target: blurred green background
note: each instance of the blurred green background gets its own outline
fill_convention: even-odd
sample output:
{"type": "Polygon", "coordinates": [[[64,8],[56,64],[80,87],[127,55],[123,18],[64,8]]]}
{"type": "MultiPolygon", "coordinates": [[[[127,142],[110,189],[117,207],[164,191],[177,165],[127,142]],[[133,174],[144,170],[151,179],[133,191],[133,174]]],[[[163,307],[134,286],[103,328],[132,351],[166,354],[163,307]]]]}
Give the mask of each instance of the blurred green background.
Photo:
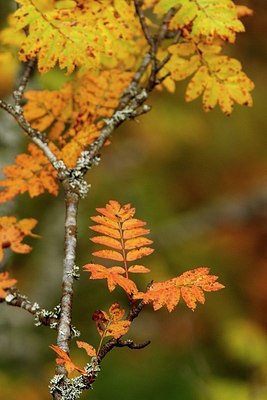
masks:
{"type": "MultiPolygon", "coordinates": [[[[151,340],[151,345],[142,350],[116,349],[103,361],[102,370],[94,386],[94,390],[83,394],[82,399],[103,400],[109,397],[119,400],[162,400],[167,398],[185,400],[267,400],[267,135],[267,111],[266,104],[267,82],[267,4],[266,0],[252,0],[245,3],[255,10],[254,17],[244,20],[248,33],[239,36],[237,44],[227,49],[229,53],[242,61],[245,70],[255,83],[254,107],[249,109],[236,106],[230,118],[226,117],[217,109],[207,114],[202,111],[200,100],[186,105],[183,98],[186,82],[179,85],[174,96],[157,91],[149,101],[153,108],[151,112],[135,122],[128,122],[113,135],[112,144],[104,149],[101,165],[90,172],[88,180],[92,186],[88,198],[82,202],[79,215],[79,237],[78,266],[90,262],[93,247],[89,240],[89,217],[95,214],[95,208],[103,206],[112,198],[124,204],[130,202],[137,210],[137,218],[147,220],[156,251],[145,262],[153,272],[150,276],[139,279],[140,286],[144,288],[148,279],[163,280],[198,266],[208,266],[226,287],[223,291],[207,294],[205,306],[199,305],[194,313],[181,304],[171,315],[165,309],[154,313],[149,305],[135,322],[129,336],[137,341],[151,340]]],[[[7,262],[12,274],[19,281],[18,288],[43,307],[51,309],[60,301],[64,209],[62,193],[57,199],[44,195],[32,200],[26,195],[1,206],[1,215],[15,215],[19,218],[35,217],[39,222],[35,231],[41,235],[41,239],[25,240],[34,247],[29,255],[10,254],[7,262]]],[[[32,318],[26,312],[1,304],[0,312],[0,400],[48,400],[47,382],[53,376],[55,354],[47,347],[56,342],[55,332],[44,327],[34,327],[32,318]]],[[[119,289],[110,294],[102,281],[89,281],[87,274],[81,273],[81,279],[75,286],[74,314],[73,323],[82,333],[81,339],[97,346],[98,339],[91,315],[94,310],[108,308],[116,299],[125,304],[125,297],[119,289]]],[[[25,149],[27,142],[10,117],[0,112],[0,154],[1,166],[12,163],[16,154],[25,149]]],[[[12,5],[12,1],[0,0],[1,22],[12,5]]],[[[82,365],[86,362],[83,352],[73,347],[73,358],[82,365]]],[[[42,80],[45,86],[54,84],[52,75],[49,80],[42,80]]]]}

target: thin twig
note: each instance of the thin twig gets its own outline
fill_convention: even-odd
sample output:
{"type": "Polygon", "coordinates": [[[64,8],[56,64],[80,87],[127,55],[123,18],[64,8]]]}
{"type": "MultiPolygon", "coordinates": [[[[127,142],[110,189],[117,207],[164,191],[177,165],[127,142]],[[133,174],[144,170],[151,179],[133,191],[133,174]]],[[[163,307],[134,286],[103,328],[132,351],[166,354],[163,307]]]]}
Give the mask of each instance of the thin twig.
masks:
{"type": "Polygon", "coordinates": [[[5,299],[1,299],[0,302],[6,302],[6,304],[11,306],[18,307],[25,310],[34,316],[38,325],[43,325],[57,328],[56,327],[58,320],[53,312],[49,312],[45,310],[40,308],[39,304],[35,302],[33,303],[24,295],[22,295],[16,287],[12,287],[7,291],[7,295],[5,299]]]}
{"type": "Polygon", "coordinates": [[[23,96],[30,77],[34,68],[36,64],[36,59],[34,58],[35,59],[31,59],[26,66],[26,67],[23,74],[22,75],[19,82],[18,87],[13,93],[13,94],[15,101],[15,105],[17,106],[21,105],[21,101],[23,96]]]}
{"type": "Polygon", "coordinates": [[[142,30],[147,41],[150,47],[152,47],[154,46],[154,42],[153,38],[150,33],[148,26],[147,26],[144,13],[141,7],[141,3],[140,0],[134,0],[135,9],[139,19],[142,30]]]}
{"type": "Polygon", "coordinates": [[[149,345],[151,343],[149,340],[142,343],[136,343],[132,340],[130,339],[126,340],[116,339],[113,338],[103,345],[99,353],[97,358],[98,364],[100,364],[104,357],[113,349],[117,347],[127,347],[131,349],[136,350],[142,349],[149,345]]]}

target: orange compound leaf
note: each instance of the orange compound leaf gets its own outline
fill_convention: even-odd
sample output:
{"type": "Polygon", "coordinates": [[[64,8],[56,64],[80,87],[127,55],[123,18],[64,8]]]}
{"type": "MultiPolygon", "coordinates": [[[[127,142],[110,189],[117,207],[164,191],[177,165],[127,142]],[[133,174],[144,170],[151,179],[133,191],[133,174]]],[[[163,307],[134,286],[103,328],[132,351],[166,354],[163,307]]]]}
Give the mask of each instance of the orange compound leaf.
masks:
{"type": "Polygon", "coordinates": [[[159,283],[153,283],[150,287],[148,291],[144,293],[141,292],[134,296],[135,299],[143,299],[146,304],[152,303],[155,311],[162,308],[165,304],[169,312],[173,311],[173,310],[178,303],[180,299],[180,289],[175,286],[173,279],[167,281],[159,283]]]}
{"type": "Polygon", "coordinates": [[[51,194],[56,195],[58,194],[58,186],[56,182],[56,171],[42,151],[33,144],[29,144],[28,148],[29,154],[21,154],[16,157],[16,164],[5,167],[3,171],[8,178],[0,182],[0,187],[5,187],[0,193],[0,203],[5,202],[15,197],[16,195],[28,192],[31,198],[35,197],[47,191],[51,194]]]}
{"type": "Polygon", "coordinates": [[[179,302],[181,296],[189,309],[195,310],[197,302],[204,303],[205,301],[204,291],[216,291],[225,287],[217,281],[218,277],[213,275],[209,275],[209,268],[201,267],[184,273],[182,275],[167,281],[160,283],[153,283],[146,293],[139,293],[133,297],[139,299],[143,299],[145,303],[152,303],[155,311],[166,305],[167,309],[171,312],[179,302]]]}
{"type": "MultiPolygon", "coordinates": [[[[154,250],[148,247],[153,241],[143,236],[150,232],[149,229],[142,228],[147,223],[133,217],[135,214],[135,208],[131,208],[131,204],[120,205],[120,203],[112,199],[105,207],[96,209],[101,214],[90,218],[95,222],[99,224],[89,228],[103,235],[104,236],[96,236],[91,239],[94,243],[100,244],[117,250],[111,250],[107,249],[98,251],[91,253],[95,256],[121,262],[121,267],[123,268],[127,279],[128,277],[128,271],[134,271],[135,273],[139,273],[147,272],[142,265],[141,270],[129,264],[131,262],[151,254],[154,250]]],[[[123,288],[125,281],[119,283],[123,288]]]]}
{"type": "Polygon", "coordinates": [[[76,341],[76,343],[79,348],[83,348],[86,352],[88,356],[93,357],[97,356],[96,355],[96,349],[91,345],[86,342],[80,341],[76,341]]]}
{"type": "Polygon", "coordinates": [[[69,374],[73,372],[75,370],[80,373],[85,375],[86,371],[75,364],[73,362],[68,354],[63,350],[59,347],[55,345],[50,345],[49,347],[59,355],[59,358],[56,358],[56,363],[59,364],[64,364],[64,365],[66,369],[69,374]]]}
{"type": "Polygon", "coordinates": [[[9,277],[9,273],[7,272],[2,272],[4,273],[0,273],[0,298],[1,298],[5,299],[7,294],[5,291],[13,286],[17,283],[17,280],[15,279],[10,279],[9,277]]]}
{"type": "Polygon", "coordinates": [[[21,253],[26,253],[30,252],[32,248],[28,244],[21,243],[25,236],[29,236],[37,238],[40,236],[32,233],[31,231],[35,226],[37,224],[37,220],[33,219],[24,219],[17,221],[15,217],[9,217],[5,216],[0,218],[0,262],[2,261],[4,254],[3,249],[7,248],[11,248],[14,252],[21,253]]]}
{"type": "Polygon", "coordinates": [[[93,313],[92,319],[96,322],[97,328],[102,340],[106,337],[111,336],[117,339],[124,335],[128,332],[131,322],[127,320],[122,319],[124,316],[126,310],[122,309],[118,303],[114,303],[109,309],[109,314],[104,311],[98,310],[93,313]]]}
{"type": "Polygon", "coordinates": [[[133,294],[138,292],[137,288],[134,282],[129,279],[122,276],[126,271],[121,267],[116,267],[107,268],[101,265],[97,264],[88,264],[83,267],[85,271],[87,271],[91,273],[90,279],[107,279],[108,287],[110,291],[113,291],[117,285],[118,285],[124,289],[127,294],[133,294]]]}

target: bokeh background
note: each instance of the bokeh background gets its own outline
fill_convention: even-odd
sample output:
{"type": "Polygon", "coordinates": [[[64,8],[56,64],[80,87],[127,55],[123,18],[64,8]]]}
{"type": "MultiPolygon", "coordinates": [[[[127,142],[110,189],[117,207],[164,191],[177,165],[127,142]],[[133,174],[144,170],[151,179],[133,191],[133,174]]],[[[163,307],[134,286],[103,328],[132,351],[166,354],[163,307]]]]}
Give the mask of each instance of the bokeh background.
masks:
{"type": "MultiPolygon", "coordinates": [[[[207,114],[202,111],[200,100],[186,105],[183,98],[186,83],[179,84],[175,95],[159,92],[150,99],[153,110],[136,122],[129,122],[114,134],[111,146],[105,148],[101,164],[88,175],[91,188],[88,198],[82,202],[79,215],[79,237],[78,266],[90,262],[93,247],[89,240],[89,217],[95,214],[95,208],[103,206],[112,198],[124,204],[130,202],[137,210],[137,217],[148,222],[156,251],[145,262],[153,272],[153,280],[164,280],[197,266],[209,266],[226,287],[223,291],[207,294],[205,306],[199,305],[194,313],[181,304],[171,315],[165,309],[155,313],[149,305],[134,323],[130,335],[137,341],[151,340],[152,344],[143,350],[116,349],[103,361],[102,370],[93,390],[83,394],[82,399],[101,400],[112,398],[119,400],[162,400],[167,398],[187,400],[267,400],[267,109],[266,104],[267,82],[267,0],[246,1],[255,11],[254,17],[245,20],[247,33],[239,36],[237,44],[227,49],[230,54],[241,60],[247,73],[255,82],[254,107],[249,109],[236,106],[231,118],[226,117],[217,109],[207,114]]],[[[43,238],[25,241],[33,246],[33,251],[28,255],[9,254],[7,260],[13,276],[18,279],[20,291],[49,310],[59,303],[60,297],[64,210],[62,193],[58,198],[43,195],[31,201],[26,194],[1,207],[1,215],[15,215],[19,218],[33,217],[39,220],[36,230],[43,238]]],[[[47,347],[55,342],[55,332],[45,327],[34,327],[32,318],[26,312],[1,304],[0,312],[0,400],[48,400],[47,383],[54,372],[54,353],[47,347]]],[[[82,333],[81,339],[97,346],[98,339],[91,315],[95,309],[105,309],[116,300],[126,303],[124,295],[119,289],[110,294],[104,282],[88,281],[88,275],[83,273],[75,288],[74,324],[82,333]]],[[[9,117],[0,112],[0,161],[2,166],[12,163],[16,154],[26,149],[27,141],[9,117]]],[[[34,87],[54,88],[58,83],[58,75],[51,74],[40,81],[37,76],[32,83],[34,87]]],[[[12,6],[12,1],[0,0],[1,25],[12,6]]],[[[81,365],[86,362],[83,352],[73,347],[73,358],[81,365]]],[[[8,95],[10,88],[3,70],[0,75],[5,77],[0,86],[1,95],[8,95]]],[[[148,278],[144,277],[139,282],[143,288],[148,278]]]]}

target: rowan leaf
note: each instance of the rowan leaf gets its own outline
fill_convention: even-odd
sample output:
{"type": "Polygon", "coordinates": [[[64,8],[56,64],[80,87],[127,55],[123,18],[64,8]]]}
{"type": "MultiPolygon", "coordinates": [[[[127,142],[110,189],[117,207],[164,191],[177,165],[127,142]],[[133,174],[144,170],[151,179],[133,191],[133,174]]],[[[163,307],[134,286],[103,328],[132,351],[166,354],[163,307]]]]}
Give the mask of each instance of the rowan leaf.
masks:
{"type": "Polygon", "coordinates": [[[150,244],[154,242],[153,241],[147,238],[143,237],[140,237],[131,239],[125,241],[125,247],[127,250],[132,249],[136,249],[150,244]]]}
{"type": "Polygon", "coordinates": [[[83,348],[86,352],[88,356],[93,357],[97,356],[96,355],[96,349],[91,345],[86,342],[80,341],[76,341],[76,343],[79,348],[83,348]]]}
{"type": "Polygon", "coordinates": [[[68,167],[75,167],[78,158],[81,152],[95,140],[104,124],[104,120],[112,115],[117,107],[122,93],[132,79],[133,73],[118,69],[109,69],[104,71],[93,71],[79,72],[72,81],[67,81],[63,87],[58,90],[30,91],[26,92],[25,96],[27,103],[24,107],[25,118],[30,122],[33,127],[47,134],[50,141],[53,141],[61,150],[60,157],[68,167]]]}
{"type": "Polygon", "coordinates": [[[93,252],[94,256],[121,262],[121,266],[112,267],[108,269],[98,264],[86,264],[85,269],[92,273],[91,279],[107,279],[110,291],[114,289],[118,283],[128,294],[136,293],[137,289],[133,281],[128,278],[128,272],[139,273],[149,272],[149,269],[143,266],[133,265],[129,265],[131,262],[151,254],[154,250],[148,246],[153,242],[144,236],[150,233],[148,229],[142,228],[147,223],[134,217],[136,209],[129,204],[121,205],[118,201],[110,200],[108,204],[104,207],[96,209],[101,214],[90,218],[95,222],[99,224],[89,227],[95,231],[103,234],[103,236],[96,236],[90,239],[94,242],[112,248],[112,250],[106,249],[93,252]],[[119,273],[115,272],[114,268],[120,268],[119,273]],[[125,277],[121,277],[121,271],[125,273],[125,277]]]}
{"type": "Polygon", "coordinates": [[[99,310],[95,311],[92,318],[96,323],[98,331],[103,341],[105,337],[111,336],[117,339],[124,335],[128,332],[131,322],[128,320],[124,320],[122,319],[125,313],[124,309],[120,307],[119,303],[114,303],[109,309],[109,313],[99,310]]]}
{"type": "Polygon", "coordinates": [[[146,273],[150,272],[150,269],[149,269],[142,265],[135,265],[131,266],[128,270],[128,272],[133,273],[146,273]]]}
{"type": "Polygon", "coordinates": [[[18,280],[9,278],[9,273],[7,272],[4,272],[0,273],[0,298],[5,299],[7,294],[6,291],[7,290],[9,289],[17,283],[17,281],[18,280]]]}
{"type": "Polygon", "coordinates": [[[109,236],[113,238],[120,239],[120,234],[118,230],[111,228],[107,227],[104,225],[94,225],[96,226],[91,226],[89,227],[90,229],[103,234],[109,236]]]}
{"type": "Polygon", "coordinates": [[[123,239],[128,239],[138,237],[144,235],[146,235],[150,233],[150,231],[149,229],[141,228],[136,228],[132,229],[126,230],[123,232],[123,239]]]}
{"type": "Polygon", "coordinates": [[[189,28],[191,37],[204,37],[211,41],[217,36],[223,39],[231,42],[235,42],[236,33],[244,31],[244,26],[238,18],[236,6],[232,0],[182,0],[178,1],[172,0],[159,0],[153,11],[159,15],[163,15],[172,7],[177,7],[177,11],[170,23],[168,28],[172,30],[184,28],[189,28]]]}
{"type": "Polygon", "coordinates": [[[154,249],[147,247],[142,247],[137,249],[131,250],[127,253],[126,260],[129,261],[134,261],[143,257],[146,256],[151,255],[149,254],[153,253],[154,249]]]}
{"type": "Polygon", "coordinates": [[[112,250],[102,250],[91,253],[93,254],[93,255],[98,257],[107,259],[119,261],[123,261],[123,257],[122,254],[116,251],[112,250]]]}
{"type": "Polygon", "coordinates": [[[73,362],[68,354],[63,350],[59,347],[55,345],[48,346],[60,356],[57,358],[56,359],[56,363],[59,364],[64,364],[65,367],[69,374],[73,372],[75,370],[80,373],[83,374],[84,374],[87,372],[83,369],[82,369],[73,362]]]}
{"type": "Polygon", "coordinates": [[[23,239],[27,236],[35,237],[35,238],[40,236],[32,233],[31,231],[35,226],[37,224],[37,220],[33,219],[23,219],[19,221],[14,217],[2,216],[4,217],[0,217],[0,262],[2,261],[4,254],[2,249],[9,248],[15,252],[20,253],[26,253],[30,252],[32,248],[28,245],[21,243],[23,239]]]}
{"type": "Polygon", "coordinates": [[[109,247],[121,250],[122,248],[120,241],[117,240],[113,238],[111,238],[107,236],[95,236],[97,237],[93,237],[89,239],[95,243],[101,244],[109,247]]]}
{"type": "Polygon", "coordinates": [[[124,0],[120,0],[120,12],[116,2],[104,0],[94,0],[87,2],[79,0],[75,1],[49,1],[42,3],[36,0],[18,0],[20,6],[13,14],[10,19],[11,25],[15,30],[27,29],[28,34],[24,39],[19,53],[20,61],[26,61],[37,56],[38,62],[38,68],[41,73],[46,73],[58,63],[61,69],[66,69],[68,73],[72,73],[75,68],[81,66],[87,69],[97,69],[109,65],[115,66],[123,64],[125,69],[138,59],[140,48],[137,43],[142,39],[142,33],[140,25],[135,17],[134,5],[128,3],[124,0]],[[122,8],[127,11],[127,15],[122,14],[122,8]]]}
{"type": "Polygon", "coordinates": [[[123,230],[127,230],[137,228],[146,225],[146,222],[136,219],[130,218],[132,219],[129,219],[124,222],[123,221],[122,228],[123,230]]]}
{"type": "Polygon", "coordinates": [[[0,187],[4,188],[0,193],[0,203],[13,199],[16,195],[28,192],[31,198],[35,197],[47,191],[51,194],[56,195],[58,194],[58,186],[56,182],[56,171],[42,151],[33,144],[29,144],[28,148],[29,154],[21,154],[16,157],[16,164],[5,167],[3,170],[7,178],[0,182],[0,187]]]}
{"type": "Polygon", "coordinates": [[[131,280],[122,276],[125,272],[124,268],[120,267],[115,267],[107,268],[101,265],[97,264],[88,264],[83,267],[85,271],[87,271],[91,273],[90,279],[107,279],[108,287],[110,291],[113,291],[117,285],[118,285],[124,289],[126,293],[131,294],[138,292],[137,288],[134,282],[131,280]]]}
{"type": "Polygon", "coordinates": [[[199,58],[200,63],[202,64],[188,84],[185,97],[186,101],[192,101],[203,93],[203,107],[205,111],[209,111],[215,107],[218,103],[225,115],[229,115],[232,113],[234,102],[235,102],[241,105],[252,106],[252,98],[250,93],[254,88],[254,84],[242,70],[242,66],[238,60],[217,54],[220,50],[217,45],[212,47],[202,44],[198,44],[197,48],[200,49],[199,58]]]}
{"type": "Polygon", "coordinates": [[[173,311],[173,310],[179,302],[181,296],[188,307],[193,310],[196,308],[197,302],[204,303],[205,300],[204,291],[216,291],[225,287],[217,281],[218,277],[213,275],[209,275],[209,268],[201,267],[196,269],[188,271],[177,277],[164,282],[154,283],[149,287],[148,291],[144,293],[141,292],[133,296],[136,299],[142,299],[146,303],[152,303],[155,311],[166,305],[169,312],[173,311]]]}
{"type": "Polygon", "coordinates": [[[119,228],[118,222],[106,217],[102,216],[94,216],[90,218],[93,220],[93,221],[110,228],[117,229],[119,228]]]}

